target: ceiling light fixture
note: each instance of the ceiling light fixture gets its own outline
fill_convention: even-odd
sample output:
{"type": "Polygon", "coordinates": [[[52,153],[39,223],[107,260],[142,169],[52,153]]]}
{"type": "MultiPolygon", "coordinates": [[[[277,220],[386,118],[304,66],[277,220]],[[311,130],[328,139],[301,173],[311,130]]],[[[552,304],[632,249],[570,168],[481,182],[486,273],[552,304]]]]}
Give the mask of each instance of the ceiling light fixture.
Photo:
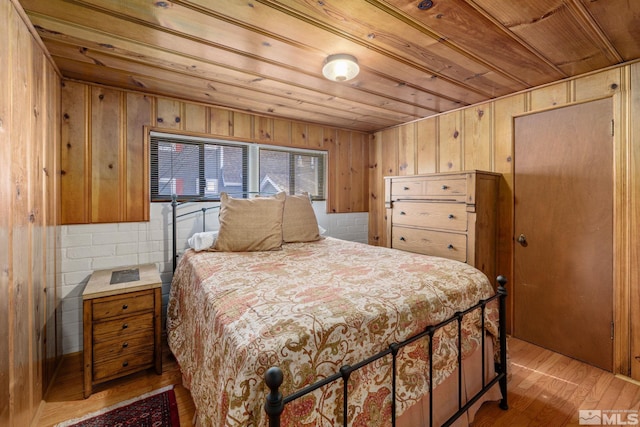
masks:
{"type": "Polygon", "coordinates": [[[359,73],[359,68],[357,60],[354,56],[347,54],[335,54],[327,57],[325,64],[322,69],[322,72],[325,77],[330,80],[339,82],[351,80],[359,73]]]}

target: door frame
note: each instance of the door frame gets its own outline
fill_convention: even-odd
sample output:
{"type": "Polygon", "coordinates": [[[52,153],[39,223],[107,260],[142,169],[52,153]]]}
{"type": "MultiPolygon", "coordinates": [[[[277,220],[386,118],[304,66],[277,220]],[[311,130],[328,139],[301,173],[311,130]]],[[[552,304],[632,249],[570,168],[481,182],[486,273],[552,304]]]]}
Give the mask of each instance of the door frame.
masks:
{"type": "MultiPolygon", "coordinates": [[[[630,136],[623,134],[628,127],[625,122],[625,113],[629,106],[624,103],[625,98],[618,91],[609,96],[601,96],[583,99],[519,113],[512,116],[511,151],[515,157],[515,122],[516,118],[604,99],[611,99],[613,110],[613,197],[613,318],[614,322],[613,355],[613,373],[631,376],[631,312],[630,308],[632,271],[631,262],[632,223],[631,218],[632,183],[630,179],[632,141],[630,136]]],[[[514,277],[515,253],[515,209],[512,208],[510,230],[511,228],[510,249],[511,254],[510,277],[514,277]]],[[[513,326],[515,318],[513,295],[509,299],[511,307],[509,323],[513,326]]],[[[511,182],[514,183],[515,171],[515,162],[511,163],[511,182]]],[[[511,205],[515,208],[515,192],[511,191],[511,205]]]]}

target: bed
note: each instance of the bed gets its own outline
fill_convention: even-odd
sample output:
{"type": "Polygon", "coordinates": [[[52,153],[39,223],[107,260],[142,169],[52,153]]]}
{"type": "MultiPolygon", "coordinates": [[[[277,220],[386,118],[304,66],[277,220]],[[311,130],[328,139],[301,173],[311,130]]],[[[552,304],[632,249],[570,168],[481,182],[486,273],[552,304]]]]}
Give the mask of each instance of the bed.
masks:
{"type": "Polygon", "coordinates": [[[191,390],[200,426],[361,426],[468,425],[481,402],[498,399],[506,410],[506,337],[499,323],[504,314],[504,287],[496,294],[489,280],[478,270],[460,262],[319,236],[316,219],[311,217],[304,197],[278,196],[249,201],[224,197],[220,209],[220,230],[213,245],[203,250],[188,249],[181,257],[174,274],[167,313],[168,343],[180,366],[184,385],[191,390]],[[256,208],[256,204],[273,206],[274,212],[256,208]]]}

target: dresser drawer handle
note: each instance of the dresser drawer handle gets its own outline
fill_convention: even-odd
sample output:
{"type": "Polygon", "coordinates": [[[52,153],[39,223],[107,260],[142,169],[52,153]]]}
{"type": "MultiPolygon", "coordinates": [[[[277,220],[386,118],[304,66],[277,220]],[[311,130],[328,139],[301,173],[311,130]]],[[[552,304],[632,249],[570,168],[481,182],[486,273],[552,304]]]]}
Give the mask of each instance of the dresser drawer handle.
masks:
{"type": "Polygon", "coordinates": [[[126,322],[124,325],[123,323],[122,329],[127,329],[128,328],[128,324],[126,322]]]}
{"type": "Polygon", "coordinates": [[[453,219],[456,217],[452,214],[449,214],[448,217],[449,219],[453,219]]]}
{"type": "Polygon", "coordinates": [[[446,247],[450,250],[453,250],[454,248],[455,247],[451,244],[450,244],[446,247]]]}
{"type": "Polygon", "coordinates": [[[404,188],[403,186],[403,190],[406,191],[410,190],[410,187],[405,186],[404,188]]]}
{"type": "Polygon", "coordinates": [[[122,364],[122,367],[127,367],[128,365],[128,361],[124,361],[122,364]]]}
{"type": "Polygon", "coordinates": [[[406,212],[402,211],[400,211],[400,215],[406,215],[406,212]]]}
{"type": "Polygon", "coordinates": [[[442,190],[447,190],[449,187],[450,186],[444,185],[441,186],[442,190]]]}
{"type": "Polygon", "coordinates": [[[401,241],[405,241],[407,240],[403,237],[400,237],[399,240],[401,241]]]}
{"type": "Polygon", "coordinates": [[[124,342],[122,345],[123,348],[127,348],[128,346],[128,342],[124,342]]]}
{"type": "Polygon", "coordinates": [[[125,303],[122,307],[123,311],[124,310],[128,309],[128,305],[126,304],[125,303]]]}

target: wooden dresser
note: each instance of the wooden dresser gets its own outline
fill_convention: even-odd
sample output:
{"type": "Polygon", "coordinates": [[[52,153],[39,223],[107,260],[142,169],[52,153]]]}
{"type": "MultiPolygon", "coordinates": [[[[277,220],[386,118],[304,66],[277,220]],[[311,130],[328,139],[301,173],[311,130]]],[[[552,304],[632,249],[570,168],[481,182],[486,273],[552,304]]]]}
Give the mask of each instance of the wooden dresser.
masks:
{"type": "Polygon", "coordinates": [[[497,205],[500,174],[480,171],[457,172],[410,176],[385,177],[385,201],[387,220],[387,246],[408,251],[458,260],[469,264],[481,270],[493,281],[495,276],[497,205]]]}
{"type": "Polygon", "coordinates": [[[157,268],[154,264],[143,265],[98,271],[93,273],[83,293],[84,363],[84,397],[90,396],[94,385],[145,369],[153,367],[158,375],[162,373],[161,320],[161,281],[157,268]]]}

